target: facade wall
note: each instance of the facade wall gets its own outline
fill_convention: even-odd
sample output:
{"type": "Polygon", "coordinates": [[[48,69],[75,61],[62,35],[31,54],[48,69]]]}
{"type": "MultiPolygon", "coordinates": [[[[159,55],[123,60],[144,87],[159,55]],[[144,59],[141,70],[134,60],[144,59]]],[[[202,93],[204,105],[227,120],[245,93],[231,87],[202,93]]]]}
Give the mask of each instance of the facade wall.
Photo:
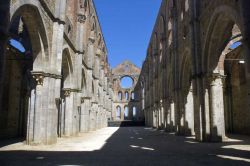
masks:
{"type": "Polygon", "coordinates": [[[26,138],[27,144],[51,144],[55,143],[58,137],[76,136],[79,133],[98,129],[107,126],[107,120],[111,118],[113,98],[111,75],[111,70],[108,64],[107,57],[107,51],[93,1],[91,0],[75,0],[77,1],[63,0],[50,1],[44,0],[14,0],[1,2],[0,7],[1,18],[6,21],[0,23],[0,32],[2,36],[0,46],[1,67],[0,72],[0,109],[0,138],[21,137],[26,138]],[[9,42],[13,39],[19,41],[25,49],[24,53],[14,47],[9,42]]]}
{"type": "Polygon", "coordinates": [[[245,0],[234,1],[230,0],[216,1],[207,0],[203,1],[191,0],[176,1],[172,0],[167,1],[163,0],[152,35],[137,86],[140,89],[142,98],[141,103],[145,115],[146,125],[158,128],[162,128],[168,131],[174,131],[178,134],[183,135],[195,135],[197,140],[204,141],[222,141],[226,139],[226,133],[232,133],[249,134],[250,128],[249,95],[249,62],[249,3],[245,0]]]}
{"type": "Polygon", "coordinates": [[[140,73],[140,68],[136,67],[135,65],[128,61],[125,61],[112,69],[112,76],[114,96],[114,102],[112,116],[112,120],[122,121],[123,120],[130,120],[141,121],[144,119],[144,115],[141,112],[140,102],[140,97],[135,89],[135,85],[137,84],[140,73]],[[124,77],[128,77],[132,79],[133,81],[132,86],[127,88],[122,87],[122,80],[124,77]]]}

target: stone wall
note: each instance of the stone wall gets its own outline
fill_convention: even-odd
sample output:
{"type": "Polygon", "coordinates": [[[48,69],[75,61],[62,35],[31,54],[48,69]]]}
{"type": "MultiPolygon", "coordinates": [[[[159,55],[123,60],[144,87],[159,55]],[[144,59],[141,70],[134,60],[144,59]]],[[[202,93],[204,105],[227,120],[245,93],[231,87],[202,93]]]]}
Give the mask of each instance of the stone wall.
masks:
{"type": "Polygon", "coordinates": [[[125,120],[133,120],[137,121],[142,120],[144,119],[144,115],[141,112],[139,105],[140,98],[139,97],[137,91],[135,91],[135,85],[137,84],[139,75],[141,70],[129,61],[124,61],[124,62],[118,65],[114,68],[112,70],[113,89],[114,93],[114,101],[112,119],[120,121],[125,120]],[[131,87],[122,87],[122,86],[121,82],[124,77],[128,77],[132,79],[133,82],[131,87]],[[128,116],[126,118],[125,116],[125,112],[127,111],[128,116]],[[119,111],[118,111],[120,108],[120,117],[117,115],[119,111]],[[133,114],[133,110],[134,112],[134,117],[133,114]]]}
{"type": "Polygon", "coordinates": [[[146,124],[153,127],[165,129],[167,131],[174,131],[179,135],[195,135],[197,140],[202,141],[225,141],[227,133],[232,133],[249,134],[250,129],[249,94],[249,60],[249,19],[249,11],[247,11],[249,4],[246,0],[233,1],[229,0],[218,1],[214,0],[207,0],[203,1],[193,0],[188,0],[178,1],[171,0],[162,2],[149,45],[146,58],[144,62],[137,86],[141,93],[141,103],[145,116],[146,124]]]}
{"type": "Polygon", "coordinates": [[[26,139],[27,144],[35,145],[38,144],[51,144],[56,143],[58,137],[76,136],[78,133],[91,131],[107,126],[107,120],[111,118],[113,102],[113,95],[111,77],[111,71],[107,59],[107,51],[95,8],[92,0],[76,0],[72,1],[60,0],[51,1],[43,0],[14,0],[0,3],[0,14],[7,20],[5,24],[0,24],[0,30],[1,34],[5,34],[6,38],[1,38],[0,49],[1,62],[0,77],[1,88],[0,93],[1,98],[0,105],[0,138],[22,137],[26,139]],[[10,44],[10,38],[18,41],[26,49],[22,52],[14,46],[10,44]]]}

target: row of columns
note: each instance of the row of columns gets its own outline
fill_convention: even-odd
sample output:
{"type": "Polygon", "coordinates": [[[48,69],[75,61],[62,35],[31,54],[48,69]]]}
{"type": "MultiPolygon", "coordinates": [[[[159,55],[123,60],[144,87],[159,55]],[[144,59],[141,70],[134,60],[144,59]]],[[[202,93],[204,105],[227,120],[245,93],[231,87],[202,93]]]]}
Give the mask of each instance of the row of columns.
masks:
{"type": "MultiPolygon", "coordinates": [[[[72,54],[72,67],[70,75],[71,79],[69,84],[65,85],[62,79],[62,63],[64,46],[72,44],[65,40],[65,20],[66,0],[56,1],[60,7],[55,19],[50,21],[54,21],[52,25],[45,26],[52,26],[48,31],[48,39],[50,36],[52,45],[50,50],[47,61],[39,61],[39,63],[33,64],[33,69],[32,73],[34,86],[29,97],[29,101],[27,129],[27,134],[26,138],[27,144],[33,145],[44,144],[51,144],[56,143],[58,137],[67,137],[79,135],[77,134],[96,130],[107,126],[107,119],[111,118],[111,114],[113,102],[112,97],[113,93],[108,80],[109,67],[101,65],[101,52],[95,46],[96,42],[92,32],[88,37],[88,25],[86,22],[86,9],[81,8],[76,12],[77,16],[76,39],[71,39],[77,41],[75,45],[71,46],[70,51],[72,54]],[[86,79],[86,83],[85,87],[81,87],[81,83],[83,79],[81,70],[85,70],[86,79]],[[106,74],[104,71],[105,67],[108,68],[106,74]],[[92,82],[94,87],[95,91],[92,91],[92,82]],[[84,42],[86,37],[89,42],[84,42]]],[[[0,23],[0,34],[5,37],[0,39],[0,66],[3,67],[4,63],[6,44],[9,37],[7,33],[8,23],[7,19],[9,14],[10,4],[0,2],[0,9],[1,17],[6,15],[6,24],[0,23]],[[7,10],[2,13],[3,9],[7,10]]],[[[4,70],[0,68],[0,82],[3,77],[4,70]]],[[[2,95],[2,91],[0,88],[0,98],[2,95]]],[[[33,43],[31,43],[34,48],[33,43]]]]}
{"type": "MultiPolygon", "coordinates": [[[[188,25],[190,30],[189,35],[184,38],[180,32],[181,30],[179,23],[178,3],[171,4],[172,1],[161,3],[170,10],[172,15],[168,16],[169,12],[165,14],[167,20],[171,21],[171,28],[167,29],[171,35],[164,36],[158,41],[153,41],[149,44],[154,48],[149,47],[148,55],[145,61],[141,75],[140,80],[144,83],[142,96],[144,96],[142,105],[146,105],[144,109],[146,125],[172,132],[176,132],[177,135],[195,135],[196,139],[200,141],[222,141],[226,140],[225,128],[224,101],[224,81],[225,77],[220,73],[214,73],[213,69],[205,69],[204,65],[208,62],[203,62],[202,56],[201,38],[201,23],[199,19],[201,14],[200,8],[201,3],[198,0],[190,1],[190,24],[188,25]],[[156,42],[164,44],[162,52],[165,61],[162,66],[155,62],[155,50],[158,46],[156,42]],[[163,72],[154,73],[155,67],[163,72]],[[190,85],[189,89],[184,89],[184,85],[190,85]],[[182,38],[184,41],[178,39],[182,38]],[[187,77],[186,79],[181,77],[187,77]],[[181,50],[185,48],[186,50],[181,50]]],[[[249,52],[248,38],[246,37],[242,42],[246,56],[249,52]]],[[[248,16],[248,9],[247,5],[242,5],[243,15],[248,16]]],[[[249,27],[247,23],[248,17],[242,17],[245,23],[245,27],[249,27]]],[[[244,30],[243,36],[249,36],[249,30],[244,30]]],[[[241,4],[249,4],[249,2],[242,0],[241,4]]],[[[162,35],[157,29],[155,33],[162,35]]],[[[247,62],[249,59],[245,56],[247,62]]],[[[156,25],[160,26],[157,21],[156,25]]]]}
{"type": "MultiPolygon", "coordinates": [[[[156,102],[152,105],[147,104],[145,111],[145,121],[147,126],[151,126],[160,129],[164,129],[170,132],[175,132],[179,135],[196,135],[198,138],[200,134],[205,133],[205,137],[207,137],[202,140],[219,141],[223,141],[226,139],[225,132],[224,108],[223,93],[223,83],[224,77],[218,73],[213,74],[205,77],[209,83],[206,92],[205,90],[204,101],[205,113],[201,112],[201,105],[197,105],[196,101],[197,96],[193,92],[192,87],[185,99],[179,90],[177,93],[179,95],[178,100],[171,99],[169,98],[156,102]]],[[[150,103],[151,97],[150,90],[146,90],[145,97],[146,103],[150,103]]]]}

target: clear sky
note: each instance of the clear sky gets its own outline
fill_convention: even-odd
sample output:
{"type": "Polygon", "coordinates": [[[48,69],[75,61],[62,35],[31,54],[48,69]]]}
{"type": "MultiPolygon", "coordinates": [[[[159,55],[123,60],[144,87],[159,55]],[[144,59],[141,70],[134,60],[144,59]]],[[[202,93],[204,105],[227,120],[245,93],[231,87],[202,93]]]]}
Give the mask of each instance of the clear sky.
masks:
{"type": "Polygon", "coordinates": [[[108,51],[109,61],[111,67],[114,67],[120,63],[125,60],[129,60],[139,67],[141,67],[146,55],[146,52],[151,35],[161,3],[161,0],[94,0],[95,5],[106,43],[108,51]]]}

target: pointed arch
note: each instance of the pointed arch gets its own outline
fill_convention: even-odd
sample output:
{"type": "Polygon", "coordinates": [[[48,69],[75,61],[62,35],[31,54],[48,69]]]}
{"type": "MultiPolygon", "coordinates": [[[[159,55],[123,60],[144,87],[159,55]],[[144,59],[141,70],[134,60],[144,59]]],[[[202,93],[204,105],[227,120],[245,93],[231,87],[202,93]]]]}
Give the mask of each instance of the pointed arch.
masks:
{"type": "MultiPolygon", "coordinates": [[[[36,1],[32,1],[28,3],[24,2],[16,3],[11,6],[10,12],[10,16],[11,20],[9,28],[10,30],[16,26],[17,19],[22,19],[24,25],[22,25],[26,28],[29,35],[31,45],[32,49],[31,52],[33,59],[33,70],[41,71],[47,67],[49,60],[49,42],[47,34],[47,30],[46,30],[44,21],[41,14],[42,13],[39,9],[39,5],[41,5],[36,1]]],[[[10,33],[15,36],[18,34],[16,34],[10,33]]]]}
{"type": "Polygon", "coordinates": [[[203,57],[202,61],[203,65],[203,71],[206,72],[213,72],[208,70],[214,69],[217,67],[217,63],[220,57],[221,53],[225,48],[228,43],[229,42],[232,35],[232,30],[235,24],[238,26],[240,31],[242,32],[242,23],[239,21],[241,20],[239,15],[235,10],[230,7],[226,6],[221,6],[217,8],[216,8],[214,12],[210,18],[211,18],[207,30],[205,38],[205,43],[203,46],[203,57]],[[213,54],[210,53],[213,52],[213,54]]]}
{"type": "Polygon", "coordinates": [[[68,48],[66,48],[63,50],[62,59],[62,65],[61,69],[62,74],[63,88],[71,88],[73,82],[72,78],[73,80],[73,65],[70,52],[68,48]]]}

